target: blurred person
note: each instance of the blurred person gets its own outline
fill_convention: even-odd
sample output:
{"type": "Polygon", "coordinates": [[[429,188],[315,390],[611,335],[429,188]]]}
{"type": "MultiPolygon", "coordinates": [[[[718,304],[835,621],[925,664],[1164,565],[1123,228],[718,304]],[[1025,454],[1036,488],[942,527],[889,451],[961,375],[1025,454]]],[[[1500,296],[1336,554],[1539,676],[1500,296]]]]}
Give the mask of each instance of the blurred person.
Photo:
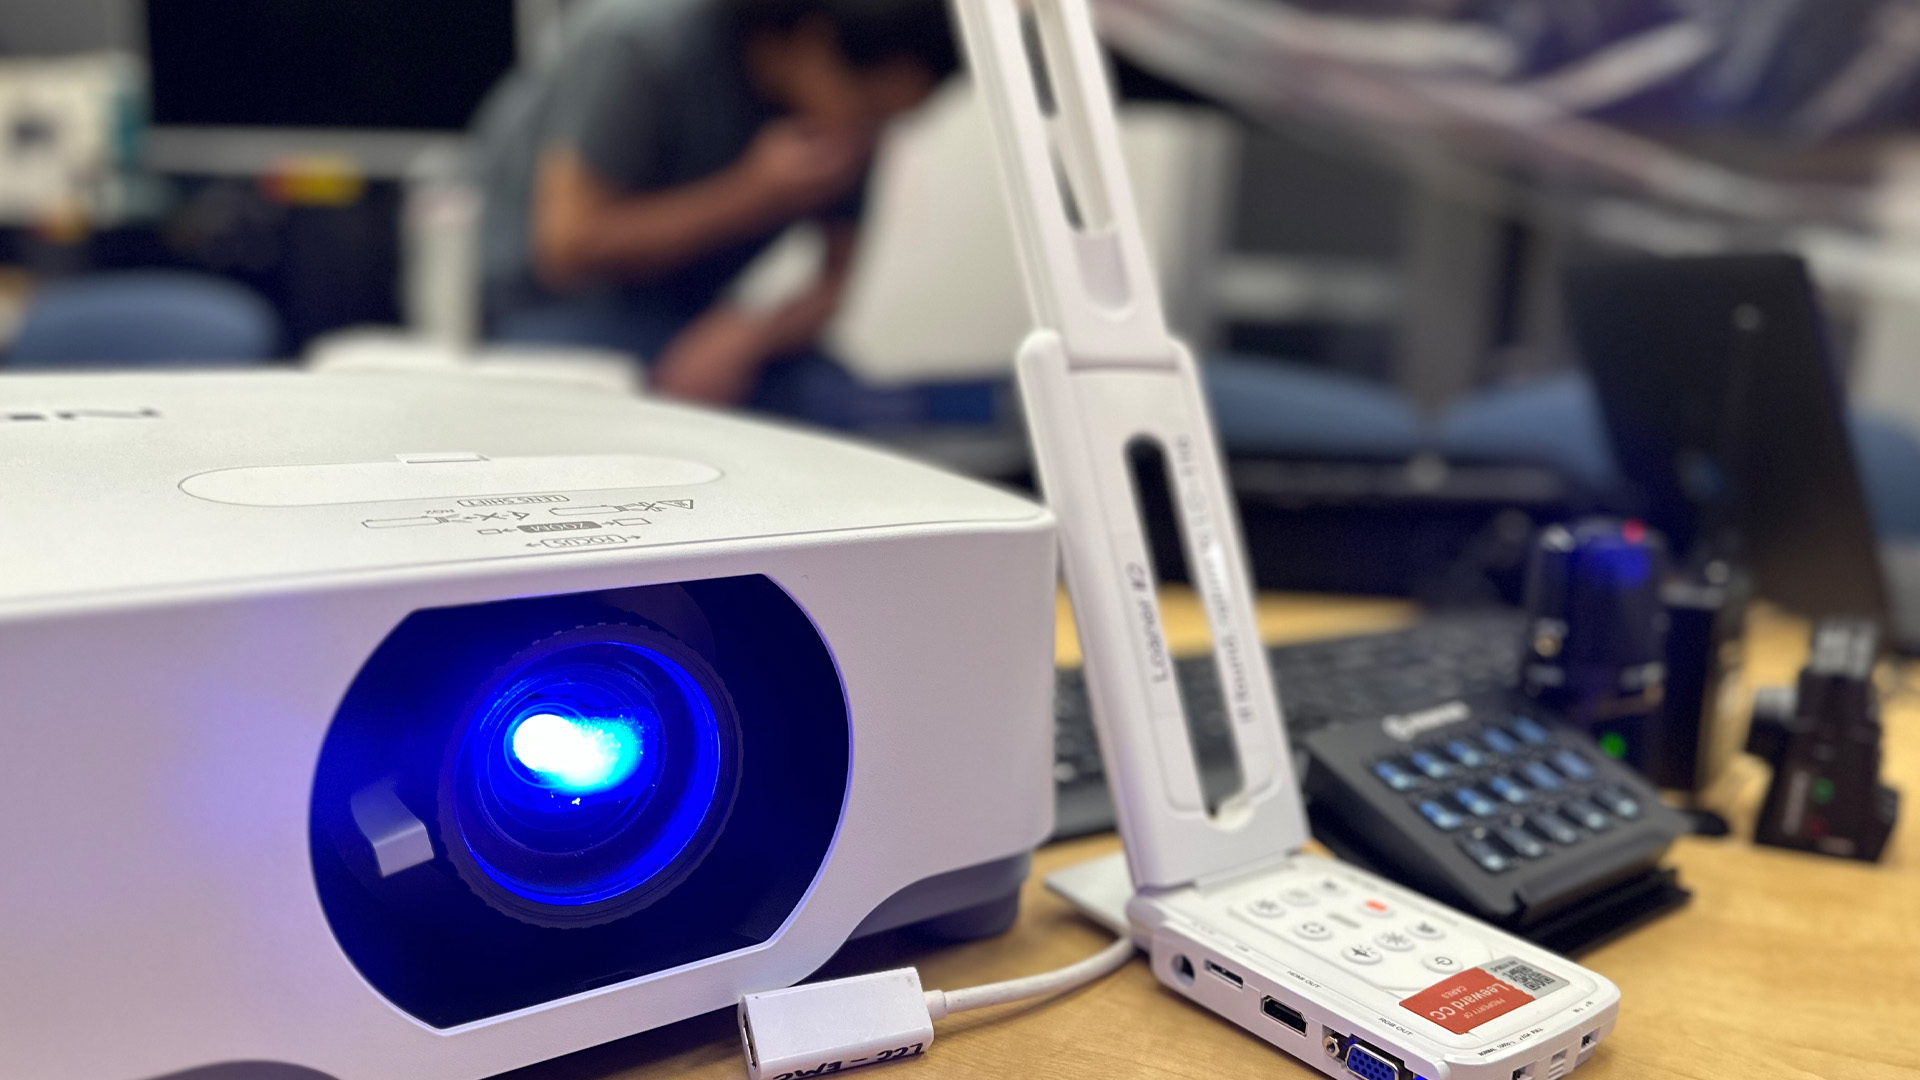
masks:
{"type": "Polygon", "coordinates": [[[485,198],[482,237],[490,336],[498,340],[604,346],[641,356],[656,392],[683,399],[818,414],[804,399],[855,387],[852,378],[813,346],[840,301],[850,266],[863,189],[885,123],[922,103],[958,65],[944,0],[586,0],[541,62],[510,77],[483,106],[476,122],[478,176],[485,198]],[[819,277],[803,292],[772,311],[748,311],[727,303],[726,288],[787,226],[809,219],[823,225],[827,248],[819,277]]]}

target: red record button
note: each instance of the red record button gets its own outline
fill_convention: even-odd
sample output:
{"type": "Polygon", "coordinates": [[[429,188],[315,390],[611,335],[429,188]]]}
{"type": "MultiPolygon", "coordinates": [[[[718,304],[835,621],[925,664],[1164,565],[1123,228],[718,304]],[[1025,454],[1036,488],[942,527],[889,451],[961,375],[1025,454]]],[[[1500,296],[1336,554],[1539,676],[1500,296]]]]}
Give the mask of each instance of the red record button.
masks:
{"type": "Polygon", "coordinates": [[[1533,996],[1478,967],[1456,973],[1400,1002],[1403,1007],[1434,1022],[1456,1034],[1466,1034],[1474,1028],[1534,1001],[1533,996]]]}

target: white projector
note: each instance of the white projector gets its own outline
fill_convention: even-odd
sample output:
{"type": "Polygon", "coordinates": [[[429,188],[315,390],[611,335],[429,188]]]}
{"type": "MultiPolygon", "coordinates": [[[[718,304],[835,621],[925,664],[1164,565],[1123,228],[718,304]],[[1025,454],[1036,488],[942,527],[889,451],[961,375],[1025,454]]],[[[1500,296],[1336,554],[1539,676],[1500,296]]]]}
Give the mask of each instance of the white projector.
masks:
{"type": "Polygon", "coordinates": [[[1054,521],[1034,502],[858,445],[713,413],[530,383],[392,374],[0,377],[0,1028],[0,1073],[12,1080],[429,1080],[483,1077],[704,1012],[806,977],[851,937],[913,923],[956,938],[999,931],[1011,920],[1031,849],[1050,832],[1054,521]]]}

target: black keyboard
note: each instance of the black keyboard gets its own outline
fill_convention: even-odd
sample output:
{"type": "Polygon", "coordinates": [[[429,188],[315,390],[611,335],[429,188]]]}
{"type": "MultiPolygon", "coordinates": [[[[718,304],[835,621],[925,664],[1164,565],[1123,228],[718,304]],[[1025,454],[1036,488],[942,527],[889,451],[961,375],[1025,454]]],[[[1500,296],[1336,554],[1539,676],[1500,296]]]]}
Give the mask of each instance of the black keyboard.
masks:
{"type": "MultiPolygon", "coordinates": [[[[1432,616],[1404,630],[1270,648],[1267,658],[1275,676],[1290,738],[1297,751],[1310,734],[1333,725],[1417,710],[1440,702],[1504,691],[1515,685],[1522,620],[1518,612],[1497,610],[1432,616]]],[[[1073,668],[1058,672],[1055,707],[1056,839],[1112,829],[1114,822],[1081,669],[1073,668]]],[[[1209,802],[1219,801],[1239,784],[1211,657],[1177,660],[1176,673],[1209,802]]]]}

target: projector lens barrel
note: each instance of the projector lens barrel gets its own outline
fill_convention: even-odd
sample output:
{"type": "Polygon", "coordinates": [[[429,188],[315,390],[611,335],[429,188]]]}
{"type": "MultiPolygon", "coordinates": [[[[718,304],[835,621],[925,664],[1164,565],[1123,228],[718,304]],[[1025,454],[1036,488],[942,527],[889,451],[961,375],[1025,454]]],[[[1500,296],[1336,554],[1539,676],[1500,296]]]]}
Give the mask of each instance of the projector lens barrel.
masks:
{"type": "Polygon", "coordinates": [[[538,642],[509,660],[476,695],[454,732],[442,784],[443,837],[460,875],[489,905],[538,925],[589,925],[620,918],[661,898],[697,866],[720,833],[737,792],[741,751],[738,719],[717,675],[703,657],[672,636],[640,626],[602,625],[572,630],[538,642]]]}

